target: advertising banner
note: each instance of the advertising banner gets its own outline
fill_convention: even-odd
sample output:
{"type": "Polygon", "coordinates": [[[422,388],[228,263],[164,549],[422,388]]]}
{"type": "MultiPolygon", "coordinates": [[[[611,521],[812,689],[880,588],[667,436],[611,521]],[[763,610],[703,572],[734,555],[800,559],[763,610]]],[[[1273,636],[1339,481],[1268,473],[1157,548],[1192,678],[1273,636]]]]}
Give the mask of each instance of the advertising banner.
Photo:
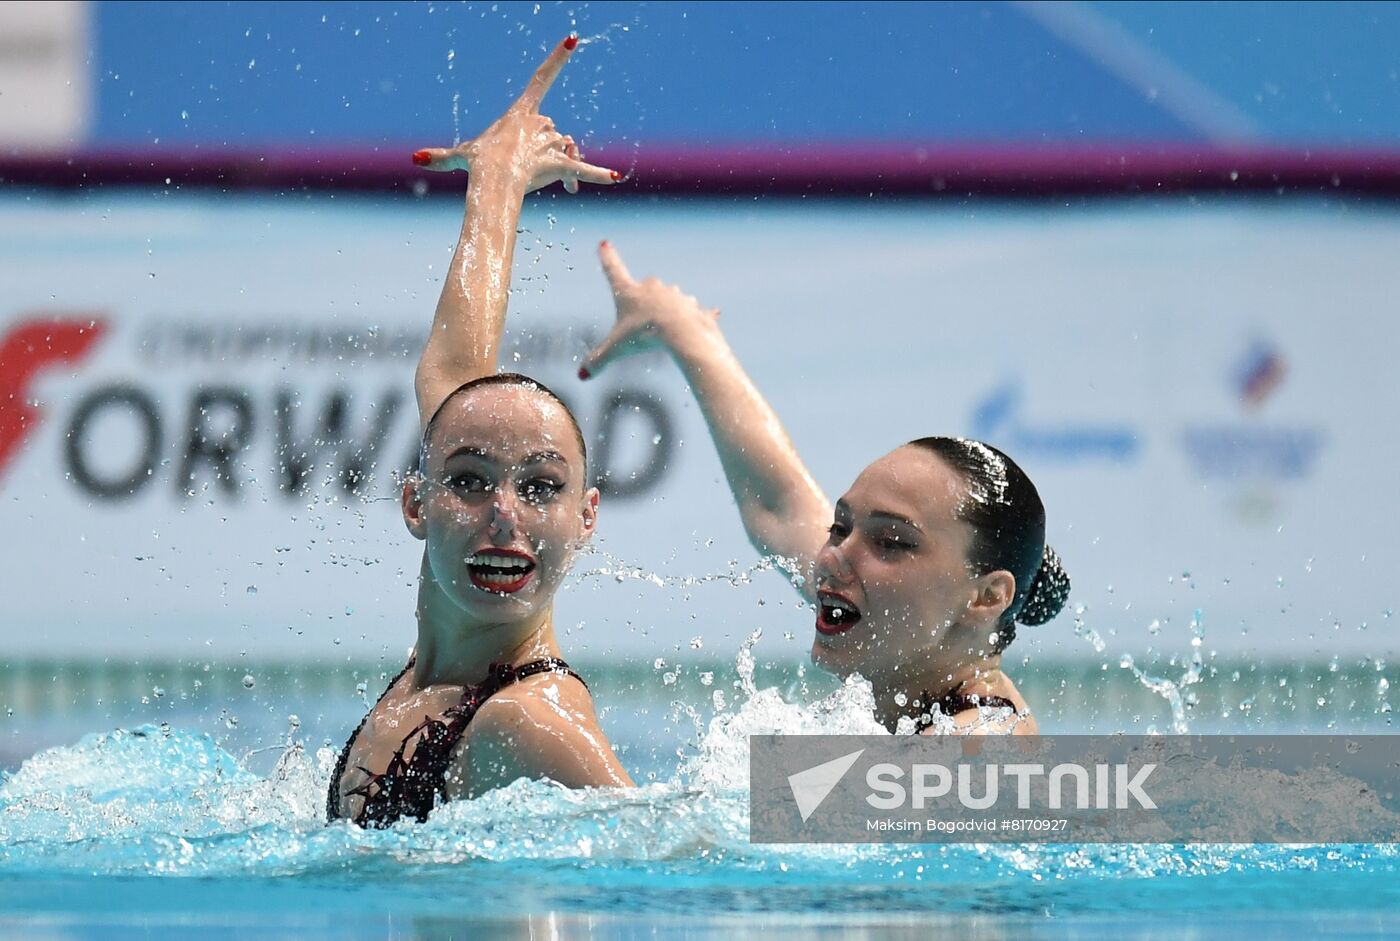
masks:
{"type": "MultiPolygon", "coordinates": [[[[982,438],[1011,454],[1037,483],[1048,511],[1048,533],[1075,584],[1069,608],[1049,626],[1023,630],[1011,652],[1117,661],[1158,652],[1185,659],[1227,649],[1305,656],[1393,651],[1400,495],[1382,482],[1398,456],[1393,438],[1400,215],[1351,205],[1119,204],[1072,208],[624,203],[558,197],[532,201],[523,223],[503,368],[536,374],[576,408],[604,494],[598,539],[559,598],[556,625],[574,657],[653,656],[700,647],[725,655],[762,627],[765,656],[804,658],[814,616],[777,574],[758,573],[704,425],[675,367],[658,351],[621,362],[584,384],[577,363],[612,323],[611,299],[593,253],[600,238],[613,240],[637,276],[659,275],[718,307],[729,339],[833,500],[875,458],[913,437],[947,433],[982,438]]],[[[417,455],[413,373],[460,223],[457,201],[194,196],[164,191],[6,200],[0,221],[0,560],[4,573],[7,654],[341,657],[403,651],[414,642],[414,588],[421,552],[400,519],[400,480],[417,455]]]]}

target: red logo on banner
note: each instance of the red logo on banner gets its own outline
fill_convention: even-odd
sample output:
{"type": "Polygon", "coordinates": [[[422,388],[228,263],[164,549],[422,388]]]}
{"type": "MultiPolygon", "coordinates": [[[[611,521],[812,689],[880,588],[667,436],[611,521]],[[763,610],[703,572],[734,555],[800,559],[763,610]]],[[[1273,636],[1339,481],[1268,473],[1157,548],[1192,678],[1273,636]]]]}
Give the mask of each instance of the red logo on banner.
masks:
{"type": "Polygon", "coordinates": [[[42,412],[28,402],[28,389],[38,373],[52,365],[78,362],[85,358],[105,330],[105,322],[92,317],[64,318],[49,316],[21,321],[0,340],[0,478],[20,451],[26,438],[37,425],[42,412]]]}

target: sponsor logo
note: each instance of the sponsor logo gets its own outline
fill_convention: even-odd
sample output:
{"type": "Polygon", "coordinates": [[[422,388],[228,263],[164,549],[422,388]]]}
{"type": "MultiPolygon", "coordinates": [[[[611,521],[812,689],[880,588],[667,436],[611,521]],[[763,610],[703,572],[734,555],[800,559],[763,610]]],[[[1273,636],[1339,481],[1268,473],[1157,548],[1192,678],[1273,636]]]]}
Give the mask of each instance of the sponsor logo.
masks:
{"type": "Polygon", "coordinates": [[[105,323],[94,317],[75,315],[64,316],[51,315],[24,319],[8,330],[0,341],[0,481],[42,418],[42,409],[32,401],[30,391],[33,383],[41,372],[58,365],[77,365],[85,359],[106,330],[105,323]]]}
{"type": "Polygon", "coordinates": [[[972,433],[977,438],[996,442],[1011,454],[1046,460],[1098,460],[1125,464],[1137,455],[1139,448],[1138,435],[1128,426],[1109,425],[1067,424],[1059,426],[1034,426],[1024,421],[1019,414],[1024,395],[1020,382],[1013,379],[1002,384],[976,404],[972,418],[972,433]]]}
{"type": "Polygon", "coordinates": [[[1266,342],[1256,338],[1235,368],[1235,382],[1241,402],[1247,407],[1256,408],[1264,404],[1286,375],[1286,365],[1281,355],[1266,342]]]}
{"type": "MultiPolygon", "coordinates": [[[[418,424],[409,384],[421,334],[288,323],[152,321],[135,330],[134,368],[118,378],[80,380],[70,398],[56,457],[66,479],[87,498],[116,502],[163,490],[178,499],[201,494],[233,503],[249,487],[296,502],[315,488],[363,498],[394,494],[403,473],[417,466],[418,424]]],[[[636,381],[645,373],[623,366],[583,391],[559,384],[584,429],[595,482],[612,498],[639,497],[651,491],[666,475],[676,442],[671,409],[659,394],[636,381]]],[[[101,320],[54,317],[26,318],[0,340],[0,476],[27,444],[42,414],[28,393],[37,375],[54,365],[79,365],[106,330],[101,320]]],[[[556,327],[508,336],[503,360],[548,380],[552,361],[567,365],[588,340],[556,327]]]]}
{"type": "Polygon", "coordinates": [[[1327,440],[1324,430],[1316,426],[1269,421],[1264,414],[1288,375],[1288,364],[1280,350],[1266,339],[1254,338],[1227,374],[1227,390],[1245,415],[1234,420],[1188,425],[1181,433],[1181,445],[1197,477],[1229,486],[1236,515],[1249,522],[1266,523],[1275,519],[1281,507],[1280,486],[1307,478],[1313,471],[1327,440]]]}

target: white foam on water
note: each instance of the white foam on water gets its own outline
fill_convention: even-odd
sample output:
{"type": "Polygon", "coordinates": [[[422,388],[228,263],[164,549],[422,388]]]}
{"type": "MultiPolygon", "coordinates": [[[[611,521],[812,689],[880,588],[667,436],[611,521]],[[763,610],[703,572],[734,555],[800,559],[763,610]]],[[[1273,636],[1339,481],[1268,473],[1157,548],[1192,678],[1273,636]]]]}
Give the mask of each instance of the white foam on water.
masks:
{"type": "MultiPolygon", "coordinates": [[[[311,756],[299,743],[288,746],[267,776],[253,773],[206,735],[150,727],[87,736],[75,745],[40,751],[0,784],[0,871],[223,876],[294,874],[346,869],[443,865],[471,861],[571,861],[609,868],[684,866],[719,861],[757,873],[888,881],[914,870],[922,880],[968,883],[1002,879],[1100,879],[1324,868],[1400,870],[1393,845],[1320,846],[1120,844],[754,845],[748,837],[748,737],[765,734],[889,734],[874,721],[871,686],[857,677],[814,703],[791,702],[773,688],[756,688],[753,653],[756,632],[736,657],[736,702],[698,729],[692,751],[678,762],[670,779],[633,789],[568,790],[550,782],[521,780],[473,800],[447,803],[422,824],[406,820],[383,832],[323,821],[324,798],[335,756],[328,747],[311,756]]],[[[1388,813],[1376,800],[1326,768],[1290,776],[1203,765],[1159,798],[1195,802],[1219,817],[1223,829],[1254,814],[1294,822],[1300,835],[1328,820],[1343,820],[1362,800],[1369,813],[1388,813]]]]}

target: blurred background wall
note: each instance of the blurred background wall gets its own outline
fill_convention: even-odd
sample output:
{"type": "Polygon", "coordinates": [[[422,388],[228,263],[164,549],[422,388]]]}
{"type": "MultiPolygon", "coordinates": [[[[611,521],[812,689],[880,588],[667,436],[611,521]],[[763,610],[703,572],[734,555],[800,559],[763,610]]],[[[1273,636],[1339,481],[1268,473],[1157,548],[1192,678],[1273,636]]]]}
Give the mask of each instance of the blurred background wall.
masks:
{"type": "Polygon", "coordinates": [[[1225,652],[1237,658],[1381,658],[1393,649],[1400,499],[1385,482],[1393,462],[1400,239],[1400,6],[1393,4],[1146,3],[188,4],[91,2],[0,5],[0,515],[4,656],[16,662],[396,658],[413,642],[413,585],[420,551],[399,522],[395,481],[413,455],[412,369],[458,229],[463,178],[419,174],[407,154],[476,133],[512,98],[547,47],[573,30],[585,41],[546,109],[599,162],[628,171],[630,182],[611,191],[532,196],[522,226],[508,366],[537,373],[576,405],[607,479],[601,540],[559,602],[560,625],[578,660],[732,654],[760,626],[768,656],[800,661],[810,643],[811,617],[772,573],[757,573],[693,401],[664,358],[638,359],[582,387],[572,375],[612,316],[592,247],[605,236],[619,243],[635,271],[678,281],[724,311],[728,334],[833,497],[872,459],[908,438],[937,433],[976,435],[1008,450],[1039,484],[1077,592],[1062,618],[1016,641],[1023,655],[1107,664],[1225,652]]]}

